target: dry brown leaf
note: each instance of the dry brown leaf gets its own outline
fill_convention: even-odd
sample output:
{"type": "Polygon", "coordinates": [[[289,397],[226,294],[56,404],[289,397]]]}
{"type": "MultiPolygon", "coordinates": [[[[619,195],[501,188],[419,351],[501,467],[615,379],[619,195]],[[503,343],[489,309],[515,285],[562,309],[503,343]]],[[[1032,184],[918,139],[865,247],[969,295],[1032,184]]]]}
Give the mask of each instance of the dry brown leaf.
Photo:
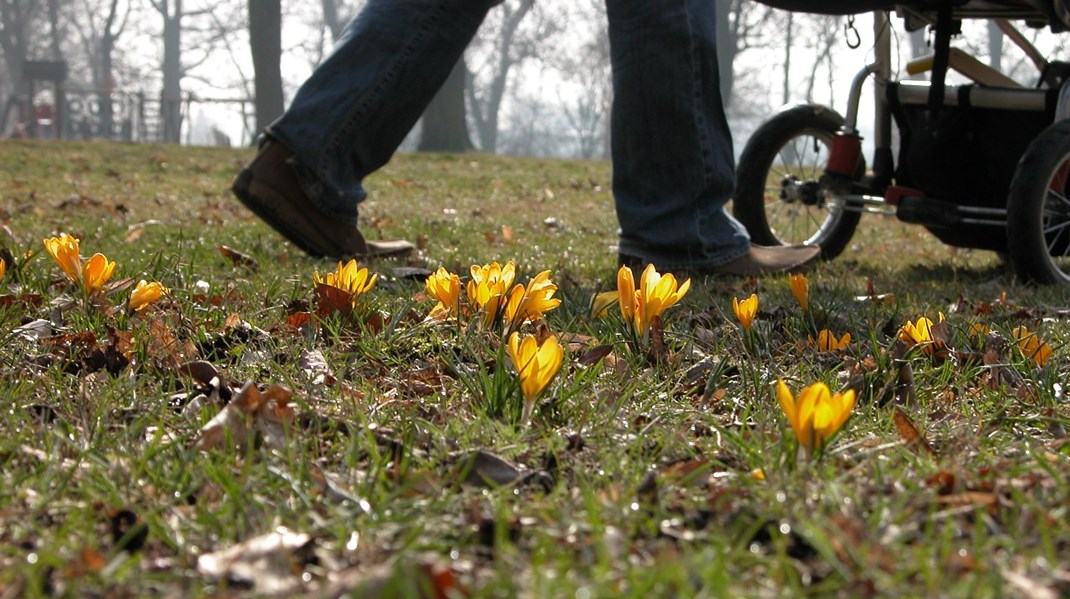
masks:
{"type": "Polygon", "coordinates": [[[897,430],[904,442],[904,445],[916,451],[922,451],[930,456],[934,455],[933,449],[922,433],[914,423],[899,406],[895,406],[893,413],[893,420],[897,430]]]}
{"type": "Polygon", "coordinates": [[[63,570],[66,578],[79,578],[90,574],[97,573],[104,569],[107,565],[107,561],[106,557],[91,547],[84,547],[77,556],[67,563],[63,570]]]}
{"type": "Polygon", "coordinates": [[[656,315],[651,319],[650,325],[651,355],[654,362],[658,364],[664,364],[668,362],[670,357],[669,352],[664,340],[664,332],[660,316],[656,315]]]}
{"type": "Polygon", "coordinates": [[[445,599],[463,597],[467,597],[471,594],[457,579],[453,571],[446,567],[430,563],[401,563],[388,566],[380,566],[370,569],[355,567],[330,576],[330,582],[318,593],[314,595],[315,599],[339,599],[343,597],[359,597],[363,599],[381,599],[397,597],[408,597],[414,599],[445,599]]]}
{"type": "Polygon", "coordinates": [[[612,354],[614,348],[610,345],[600,345],[585,351],[579,355],[576,361],[580,366],[592,366],[612,354]]]}
{"type": "Polygon", "coordinates": [[[301,352],[298,361],[298,368],[303,372],[310,383],[316,385],[333,385],[336,380],[323,354],[319,350],[313,349],[306,349],[301,352]]]}
{"type": "Polygon", "coordinates": [[[222,255],[230,260],[234,265],[243,267],[253,271],[258,270],[259,265],[255,259],[244,253],[225,245],[219,245],[218,250],[222,255]]]}
{"type": "Polygon", "coordinates": [[[316,313],[320,318],[336,312],[346,315],[350,315],[353,309],[352,302],[352,294],[341,289],[321,283],[316,283],[314,290],[317,300],[317,306],[316,313]]]}
{"type": "Polygon", "coordinates": [[[969,506],[986,507],[992,512],[997,511],[999,506],[998,496],[994,492],[980,491],[966,491],[957,494],[943,495],[937,497],[936,502],[941,505],[956,507],[964,507],[969,506]]]}
{"type": "Polygon", "coordinates": [[[286,431],[291,430],[295,420],[295,410],[289,403],[293,394],[282,385],[272,384],[262,393],[251,380],[245,384],[236,396],[211,420],[202,427],[194,444],[197,449],[206,450],[222,446],[228,439],[235,445],[242,445],[251,434],[260,434],[266,446],[279,449],[285,445],[286,431]]]}
{"type": "Polygon", "coordinates": [[[460,479],[463,483],[479,487],[496,487],[510,484],[517,481],[521,477],[521,472],[518,468],[499,456],[483,450],[476,450],[460,457],[457,461],[457,472],[460,479]]]}
{"type": "Polygon", "coordinates": [[[280,527],[274,531],[214,552],[200,555],[197,560],[197,569],[200,574],[213,580],[226,580],[231,583],[238,582],[247,585],[259,595],[290,596],[301,592],[303,585],[301,577],[308,559],[300,555],[313,540],[310,535],[292,531],[284,527],[280,527]]]}

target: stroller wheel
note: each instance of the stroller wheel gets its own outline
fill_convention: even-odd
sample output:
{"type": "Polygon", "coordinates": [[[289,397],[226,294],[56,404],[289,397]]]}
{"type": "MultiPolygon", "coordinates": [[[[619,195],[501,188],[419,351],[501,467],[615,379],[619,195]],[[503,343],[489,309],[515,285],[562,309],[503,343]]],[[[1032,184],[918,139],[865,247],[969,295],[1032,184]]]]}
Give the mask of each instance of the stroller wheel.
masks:
{"type": "MultiPolygon", "coordinates": [[[[821,245],[823,258],[830,259],[841,253],[850,241],[860,218],[860,212],[845,210],[843,202],[826,195],[820,183],[828,158],[832,140],[844,122],[841,116],[829,108],[816,105],[798,105],[782,111],[759,127],[745,145],[738,164],[736,193],[733,202],[733,215],[746,227],[753,242],[762,245],[790,245],[794,244],[821,245]]],[[[860,158],[855,180],[861,178],[865,170],[864,160],[860,158]]]]}
{"type": "Polygon", "coordinates": [[[1019,277],[1023,282],[1070,285],[1070,120],[1064,120],[1051,125],[1032,141],[1019,161],[1010,186],[1007,209],[1007,233],[1009,254],[1019,277]]]}

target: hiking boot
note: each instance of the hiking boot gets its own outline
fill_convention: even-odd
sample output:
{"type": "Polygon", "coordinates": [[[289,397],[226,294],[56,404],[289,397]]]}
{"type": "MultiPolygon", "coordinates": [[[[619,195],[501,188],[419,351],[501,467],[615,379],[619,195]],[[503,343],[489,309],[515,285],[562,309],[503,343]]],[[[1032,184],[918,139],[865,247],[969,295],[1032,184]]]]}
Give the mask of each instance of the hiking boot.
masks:
{"type": "Polygon", "coordinates": [[[291,160],[293,153],[280,143],[269,138],[261,145],[256,157],[237,175],[231,189],[242,203],[273,228],[302,250],[314,257],[345,258],[369,258],[402,256],[411,253],[414,247],[410,242],[401,240],[367,241],[356,226],[326,214],[316,207],[300,186],[295,168],[291,160]]]}
{"type": "MultiPolygon", "coordinates": [[[[694,269],[686,269],[678,274],[694,276],[727,276],[750,277],[772,274],[787,273],[795,274],[807,271],[817,262],[820,256],[820,248],[816,246],[760,246],[751,244],[749,253],[724,265],[694,269]]],[[[638,257],[625,254],[619,254],[619,264],[628,266],[635,272],[645,267],[646,261],[638,257]]]]}

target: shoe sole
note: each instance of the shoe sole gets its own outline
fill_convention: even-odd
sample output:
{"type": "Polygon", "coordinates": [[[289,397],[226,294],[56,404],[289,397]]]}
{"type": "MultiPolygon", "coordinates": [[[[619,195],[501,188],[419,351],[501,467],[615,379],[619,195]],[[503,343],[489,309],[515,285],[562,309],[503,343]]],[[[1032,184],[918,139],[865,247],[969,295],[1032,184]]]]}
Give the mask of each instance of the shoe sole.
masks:
{"type": "Polygon", "coordinates": [[[285,221],[279,218],[276,212],[268,207],[266,202],[257,197],[253,190],[253,173],[248,169],[243,169],[236,178],[231,190],[244,205],[265,222],[301,250],[313,257],[321,258],[329,255],[333,252],[327,252],[320,248],[313,247],[308,241],[285,221]]]}

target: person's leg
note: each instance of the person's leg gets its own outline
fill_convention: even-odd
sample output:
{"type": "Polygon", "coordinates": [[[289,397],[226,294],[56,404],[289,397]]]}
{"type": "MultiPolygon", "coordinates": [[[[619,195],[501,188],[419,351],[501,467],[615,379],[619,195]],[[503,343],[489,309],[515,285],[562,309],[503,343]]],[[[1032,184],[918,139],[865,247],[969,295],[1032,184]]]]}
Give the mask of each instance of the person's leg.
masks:
{"type": "Polygon", "coordinates": [[[287,111],[270,127],[259,155],[236,179],[233,191],[258,215],[309,253],[323,255],[376,253],[365,248],[357,230],[358,205],[365,197],[362,178],[386,163],[441,86],[489,11],[500,0],[371,0],[350,24],[330,55],[302,85],[287,111]]]}
{"type": "MultiPolygon", "coordinates": [[[[614,91],[611,131],[614,197],[621,229],[619,250],[623,258],[638,263],[653,263],[662,270],[747,274],[782,269],[780,263],[735,269],[750,260],[768,261],[770,251],[752,249],[745,228],[724,210],[734,190],[734,161],[731,138],[720,94],[715,39],[714,1],[708,0],[606,0],[611,45],[614,91]]],[[[804,248],[773,250],[790,269],[794,262],[812,260],[816,250],[804,248]]]]}

